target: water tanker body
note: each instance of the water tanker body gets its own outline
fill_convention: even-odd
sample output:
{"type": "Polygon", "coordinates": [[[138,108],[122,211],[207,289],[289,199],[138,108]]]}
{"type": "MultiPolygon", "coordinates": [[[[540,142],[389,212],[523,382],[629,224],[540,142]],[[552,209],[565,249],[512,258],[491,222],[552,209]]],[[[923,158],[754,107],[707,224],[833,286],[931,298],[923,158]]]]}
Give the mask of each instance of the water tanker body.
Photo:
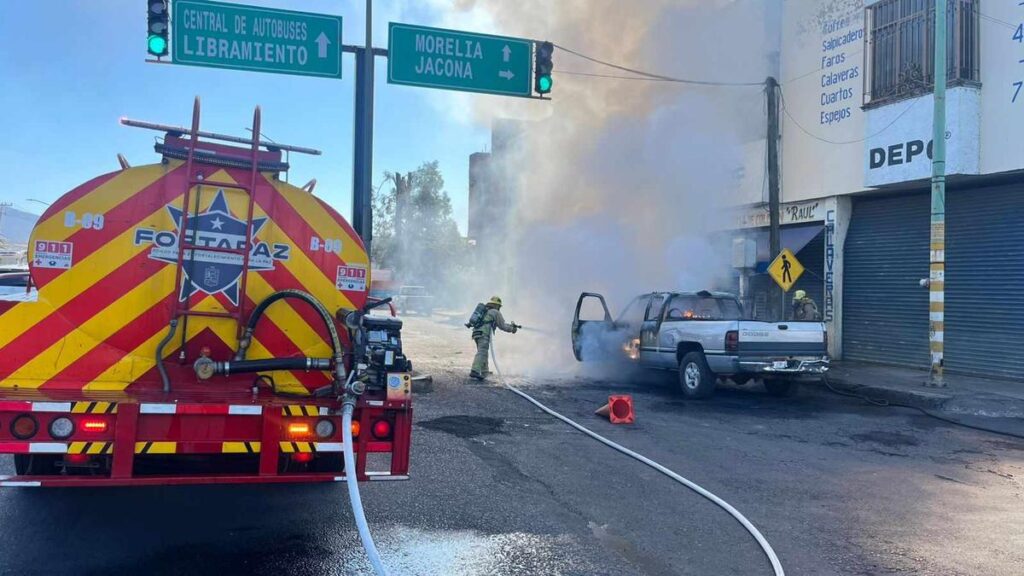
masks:
{"type": "MultiPolygon", "coordinates": [[[[339,396],[347,374],[364,380],[368,392],[360,397],[353,429],[387,433],[356,435],[360,479],[405,477],[408,465],[408,436],[411,423],[408,364],[399,362],[351,375],[367,346],[353,347],[354,329],[339,321],[345,311],[360,310],[367,304],[370,266],[362,240],[336,211],[311,193],[279,179],[285,165],[280,149],[230,146],[170,131],[157,147],[161,163],[124,169],[94,178],[61,197],[42,215],[31,236],[29,255],[33,295],[0,304],[0,453],[14,454],[19,477],[0,478],[7,485],[136,484],[281,481],[334,481],[342,478],[339,396]],[[390,467],[374,472],[364,468],[368,454],[390,455],[390,467]]],[[[396,338],[385,342],[402,361],[398,320],[388,320],[396,338]]]]}

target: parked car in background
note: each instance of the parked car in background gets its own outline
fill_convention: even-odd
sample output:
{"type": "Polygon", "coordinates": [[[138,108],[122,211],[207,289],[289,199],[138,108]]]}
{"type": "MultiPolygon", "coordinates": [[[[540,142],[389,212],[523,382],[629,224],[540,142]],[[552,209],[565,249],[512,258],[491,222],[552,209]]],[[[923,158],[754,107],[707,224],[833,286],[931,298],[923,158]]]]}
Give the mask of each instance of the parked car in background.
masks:
{"type": "Polygon", "coordinates": [[[398,294],[394,297],[393,303],[399,314],[408,314],[415,313],[429,315],[433,312],[434,304],[434,299],[423,286],[418,286],[408,285],[400,287],[398,294]]]}
{"type": "Polygon", "coordinates": [[[689,397],[700,398],[712,395],[719,378],[730,378],[741,385],[754,378],[762,379],[768,392],[775,395],[788,395],[795,391],[798,380],[806,378],[819,378],[828,370],[827,339],[824,324],[820,322],[768,322],[745,320],[739,300],[731,293],[700,291],[696,292],[653,292],[636,297],[618,318],[613,320],[603,296],[595,293],[582,293],[578,301],[572,327],[573,354],[580,361],[619,359],[648,368],[677,371],[682,392],[689,397]],[[601,307],[590,306],[598,318],[581,317],[581,312],[588,300],[595,300],[601,307]]]}
{"type": "Polygon", "coordinates": [[[28,270],[22,269],[14,269],[0,268],[0,296],[14,294],[21,294],[26,293],[30,282],[30,278],[28,270]]]}

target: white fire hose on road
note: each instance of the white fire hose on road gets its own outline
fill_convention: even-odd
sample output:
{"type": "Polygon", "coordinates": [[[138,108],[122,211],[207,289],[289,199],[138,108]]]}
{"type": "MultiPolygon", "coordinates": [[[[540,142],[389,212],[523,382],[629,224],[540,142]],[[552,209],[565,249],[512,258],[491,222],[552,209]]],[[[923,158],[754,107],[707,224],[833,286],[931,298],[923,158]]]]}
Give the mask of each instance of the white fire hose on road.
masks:
{"type": "MultiPolygon", "coordinates": [[[[355,398],[347,394],[343,406],[342,432],[343,440],[344,472],[354,518],[357,529],[365,551],[372,565],[377,576],[388,576],[388,572],[376,548],[366,520],[359,491],[351,428],[355,402],[355,398]]],[[[355,368],[350,373],[346,387],[348,388],[355,373],[355,368]]]]}
{"type": "Polygon", "coordinates": [[[563,415],[549,408],[521,390],[507,383],[497,363],[493,337],[491,343],[491,357],[497,374],[503,386],[530,402],[543,411],[603,444],[644,464],[662,473],[697,493],[726,511],[744,527],[755,539],[771,563],[775,576],[784,576],[784,571],[780,561],[771,546],[755,526],[735,508],[709,491],[656,462],[640,454],[626,448],[594,432],[563,415]]]}

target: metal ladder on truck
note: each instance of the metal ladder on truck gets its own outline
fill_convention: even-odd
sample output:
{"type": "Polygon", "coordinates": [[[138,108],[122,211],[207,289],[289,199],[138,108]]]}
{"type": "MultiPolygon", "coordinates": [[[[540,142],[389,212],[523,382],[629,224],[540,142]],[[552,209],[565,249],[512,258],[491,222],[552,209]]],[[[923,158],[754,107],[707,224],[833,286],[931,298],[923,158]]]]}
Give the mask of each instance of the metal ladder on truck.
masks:
{"type": "MultiPolygon", "coordinates": [[[[178,234],[178,249],[171,319],[182,319],[179,359],[183,364],[187,359],[186,351],[189,316],[234,319],[236,323],[236,337],[241,337],[243,330],[248,272],[252,248],[252,238],[256,183],[259,176],[258,170],[261,126],[261,111],[259,105],[254,110],[249,161],[249,178],[247,184],[207,180],[200,174],[194,172],[196,147],[199,141],[200,101],[198,96],[194,102],[186,166],[187,185],[183,196],[181,222],[178,234]],[[198,218],[203,186],[240,190],[247,195],[246,224],[243,248],[228,247],[201,246],[188,241],[188,237],[192,188],[196,187],[196,196],[192,216],[198,218]],[[181,297],[186,290],[183,286],[187,276],[193,279],[196,251],[242,256],[242,268],[238,287],[237,302],[234,309],[221,312],[198,311],[191,308],[191,294],[181,297]],[[188,253],[188,271],[186,275],[186,253],[188,253]]],[[[193,236],[199,236],[197,227],[193,236]]]]}
{"type": "MultiPolygon", "coordinates": [[[[187,181],[182,203],[182,214],[178,237],[178,244],[174,291],[171,296],[170,331],[157,347],[156,362],[166,391],[170,391],[169,380],[163,364],[164,349],[174,337],[180,320],[182,324],[179,359],[182,363],[186,360],[187,328],[188,317],[195,316],[211,318],[233,319],[236,323],[236,337],[241,337],[244,330],[248,272],[253,245],[252,241],[256,186],[259,177],[261,145],[269,150],[321,155],[321,150],[278,143],[262,144],[261,139],[261,110],[258,105],[254,110],[251,139],[202,131],[199,129],[200,115],[200,100],[198,96],[194,100],[191,128],[121,118],[122,125],[161,131],[175,136],[188,135],[187,152],[184,156],[187,181]],[[196,195],[191,217],[199,217],[202,186],[243,191],[248,196],[245,235],[242,247],[228,247],[200,246],[188,240],[192,187],[196,188],[196,195]],[[191,277],[197,251],[202,252],[236,255],[242,257],[242,269],[239,281],[237,303],[232,310],[217,312],[192,310],[190,294],[181,300],[187,265],[191,277]],[[248,159],[236,158],[207,162],[216,165],[227,160],[225,166],[249,168],[248,183],[238,183],[206,180],[202,174],[195,174],[197,151],[200,137],[207,139],[246,145],[250,146],[248,159]]],[[[272,170],[287,170],[287,163],[267,162],[265,168],[272,170]]]]}

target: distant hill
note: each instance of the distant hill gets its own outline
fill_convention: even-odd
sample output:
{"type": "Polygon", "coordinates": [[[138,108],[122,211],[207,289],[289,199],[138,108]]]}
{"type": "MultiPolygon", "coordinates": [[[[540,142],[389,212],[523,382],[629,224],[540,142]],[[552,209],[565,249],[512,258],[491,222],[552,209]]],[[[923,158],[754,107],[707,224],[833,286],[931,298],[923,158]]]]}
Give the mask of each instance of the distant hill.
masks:
{"type": "Polygon", "coordinates": [[[22,211],[12,207],[8,207],[3,211],[2,221],[0,221],[0,235],[7,241],[14,244],[26,244],[33,228],[39,217],[38,215],[22,211]]]}

